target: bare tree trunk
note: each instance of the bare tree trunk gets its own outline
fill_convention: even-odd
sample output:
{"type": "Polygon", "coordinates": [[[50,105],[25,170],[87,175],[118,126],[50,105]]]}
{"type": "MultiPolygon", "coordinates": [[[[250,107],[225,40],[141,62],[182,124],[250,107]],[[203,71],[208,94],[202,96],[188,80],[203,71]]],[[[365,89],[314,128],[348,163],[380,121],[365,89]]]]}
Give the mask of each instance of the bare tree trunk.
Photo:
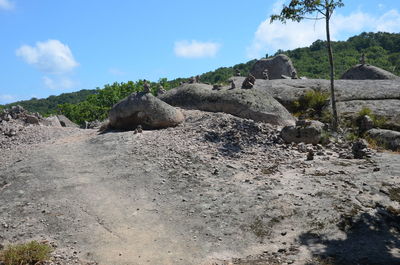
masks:
{"type": "Polygon", "coordinates": [[[333,116],[332,124],[334,132],[335,131],[337,131],[338,127],[338,117],[336,105],[336,101],[334,85],[334,65],[332,47],[331,48],[330,31],[329,23],[330,17],[330,10],[327,4],[326,7],[326,13],[325,17],[326,21],[326,26],[327,44],[328,52],[330,67],[330,80],[331,100],[333,116]]]}

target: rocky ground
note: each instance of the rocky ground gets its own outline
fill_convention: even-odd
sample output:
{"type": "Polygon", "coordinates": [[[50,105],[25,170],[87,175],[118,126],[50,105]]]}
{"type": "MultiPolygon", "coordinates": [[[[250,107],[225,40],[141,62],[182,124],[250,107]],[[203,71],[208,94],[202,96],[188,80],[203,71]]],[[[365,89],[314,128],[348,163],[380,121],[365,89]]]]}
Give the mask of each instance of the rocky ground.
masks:
{"type": "Polygon", "coordinates": [[[227,114],[182,110],[186,118],[185,123],[173,128],[135,133],[131,131],[99,133],[95,130],[82,130],[74,128],[56,128],[32,125],[21,129],[19,139],[0,134],[0,243],[4,245],[36,239],[45,240],[55,246],[54,260],[51,264],[153,264],[242,264],[400,264],[400,154],[376,151],[368,159],[342,159],[352,151],[350,145],[340,138],[326,147],[300,144],[284,144],[278,134],[279,128],[231,116],[227,114]],[[311,148],[315,155],[313,160],[305,159],[311,148]]]}

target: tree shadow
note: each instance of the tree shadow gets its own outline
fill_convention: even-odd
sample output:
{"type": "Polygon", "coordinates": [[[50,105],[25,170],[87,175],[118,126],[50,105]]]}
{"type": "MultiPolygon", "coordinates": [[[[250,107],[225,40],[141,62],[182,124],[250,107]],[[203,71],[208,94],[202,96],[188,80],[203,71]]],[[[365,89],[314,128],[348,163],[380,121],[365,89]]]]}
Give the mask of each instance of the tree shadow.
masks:
{"type": "Polygon", "coordinates": [[[322,236],[308,232],[300,235],[299,240],[302,245],[306,245],[312,252],[314,257],[319,262],[311,262],[307,265],[318,264],[330,264],[334,265],[361,264],[365,265],[376,264],[386,264],[384,265],[400,264],[400,217],[398,213],[394,213],[381,207],[376,214],[363,213],[357,219],[346,215],[338,225],[339,229],[346,233],[346,238],[342,240],[338,239],[329,239],[323,235],[322,236]],[[315,247],[322,244],[322,248],[315,247]]]}

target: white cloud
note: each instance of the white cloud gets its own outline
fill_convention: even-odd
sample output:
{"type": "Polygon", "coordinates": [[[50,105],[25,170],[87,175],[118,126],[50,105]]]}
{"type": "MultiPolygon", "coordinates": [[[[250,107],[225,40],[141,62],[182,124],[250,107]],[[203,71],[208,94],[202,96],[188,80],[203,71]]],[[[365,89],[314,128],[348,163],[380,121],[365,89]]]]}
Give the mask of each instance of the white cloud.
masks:
{"type": "Polygon", "coordinates": [[[77,86],[76,82],[66,77],[55,78],[47,77],[49,76],[44,76],[42,79],[45,86],[53,90],[66,90],[71,89],[77,86]]]}
{"type": "Polygon", "coordinates": [[[15,9],[14,8],[14,4],[8,0],[0,0],[0,9],[9,10],[15,9]]]}
{"type": "Polygon", "coordinates": [[[394,32],[399,32],[400,30],[400,13],[396,10],[392,9],[383,15],[375,21],[376,29],[377,31],[394,32]]]}
{"type": "MultiPolygon", "coordinates": [[[[251,44],[247,49],[247,56],[250,58],[257,58],[267,53],[273,53],[280,49],[285,50],[308,46],[318,39],[326,40],[325,25],[325,21],[304,20],[300,23],[289,21],[285,24],[276,21],[271,24],[269,17],[259,25],[251,44]]],[[[396,32],[400,31],[400,13],[396,10],[391,10],[379,17],[359,11],[354,12],[346,16],[335,13],[331,20],[331,38],[334,40],[342,40],[346,37],[361,33],[363,31],[379,31],[396,32]]],[[[273,7],[275,14],[277,8],[282,5],[282,1],[278,0],[273,7]]]]}
{"type": "Polygon", "coordinates": [[[117,68],[109,68],[108,71],[110,74],[117,76],[122,76],[126,75],[126,72],[123,71],[117,68]]]}
{"type": "Polygon", "coordinates": [[[46,73],[59,74],[65,73],[70,71],[79,65],[75,60],[69,47],[61,42],[57,40],[49,40],[44,42],[37,42],[35,46],[24,45],[16,50],[16,55],[21,57],[29,64],[33,65],[41,71],[46,73]]]}
{"type": "Polygon", "coordinates": [[[174,49],[175,55],[179,57],[190,58],[194,58],[213,57],[216,55],[219,50],[219,48],[222,46],[218,43],[212,42],[201,42],[195,40],[189,41],[181,41],[175,42],[174,49]]]}
{"type": "Polygon", "coordinates": [[[275,2],[272,7],[272,13],[275,14],[279,14],[281,12],[282,8],[285,3],[285,1],[283,0],[279,0],[275,2]]]}
{"type": "Polygon", "coordinates": [[[0,94],[0,104],[6,104],[16,101],[17,97],[12,95],[6,94],[0,94]]]}

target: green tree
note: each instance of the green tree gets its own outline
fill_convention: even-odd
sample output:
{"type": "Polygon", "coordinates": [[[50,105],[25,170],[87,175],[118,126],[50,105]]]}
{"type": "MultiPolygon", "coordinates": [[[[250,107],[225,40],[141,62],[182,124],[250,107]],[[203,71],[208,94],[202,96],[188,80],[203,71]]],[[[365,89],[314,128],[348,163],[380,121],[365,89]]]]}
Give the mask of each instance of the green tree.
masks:
{"type": "Polygon", "coordinates": [[[325,19],[326,34],[327,40],[328,55],[330,67],[330,80],[331,100],[333,116],[332,124],[334,130],[337,130],[338,124],[338,116],[336,106],[336,102],[334,86],[334,64],[333,55],[330,37],[330,20],[333,13],[336,8],[344,5],[341,0],[292,0],[288,5],[284,5],[282,10],[280,14],[272,15],[271,18],[271,23],[276,20],[278,20],[284,23],[288,20],[299,22],[304,19],[325,19]],[[314,17],[307,17],[307,16],[315,14],[317,15],[314,17]],[[318,17],[320,15],[323,17],[318,17]]]}

